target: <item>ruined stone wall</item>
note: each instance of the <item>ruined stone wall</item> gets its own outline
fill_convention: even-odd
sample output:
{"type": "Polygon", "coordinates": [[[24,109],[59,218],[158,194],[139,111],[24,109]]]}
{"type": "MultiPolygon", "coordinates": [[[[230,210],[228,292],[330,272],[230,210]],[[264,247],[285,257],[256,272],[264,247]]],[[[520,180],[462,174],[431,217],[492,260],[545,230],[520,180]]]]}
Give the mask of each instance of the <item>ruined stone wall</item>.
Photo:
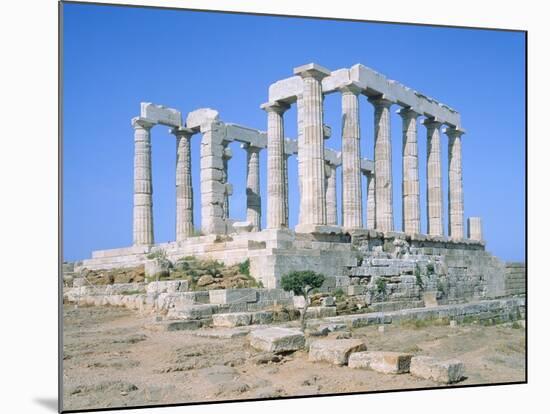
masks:
{"type": "Polygon", "coordinates": [[[514,262],[510,262],[505,264],[505,290],[506,296],[514,296],[525,295],[526,291],[526,269],[524,263],[514,262]]]}

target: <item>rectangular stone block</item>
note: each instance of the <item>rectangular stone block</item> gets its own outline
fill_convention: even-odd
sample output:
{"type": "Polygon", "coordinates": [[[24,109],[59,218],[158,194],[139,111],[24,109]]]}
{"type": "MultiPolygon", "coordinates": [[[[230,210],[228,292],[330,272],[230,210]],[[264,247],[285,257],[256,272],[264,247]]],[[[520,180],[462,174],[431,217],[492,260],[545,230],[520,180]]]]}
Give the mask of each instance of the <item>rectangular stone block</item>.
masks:
{"type": "Polygon", "coordinates": [[[194,319],[201,319],[211,317],[217,307],[215,305],[203,304],[199,304],[195,305],[189,305],[171,309],[169,310],[167,315],[168,319],[181,319],[185,320],[194,319]]]}
{"type": "Polygon", "coordinates": [[[258,329],[251,332],[250,337],[250,345],[255,348],[264,351],[277,353],[295,351],[304,347],[305,343],[305,336],[300,330],[287,328],[271,327],[273,328],[258,329]]]}
{"type": "Polygon", "coordinates": [[[257,302],[258,294],[256,289],[244,289],[229,289],[211,290],[209,291],[210,303],[215,304],[226,304],[249,303],[253,303],[257,302]]]}
{"type": "Polygon", "coordinates": [[[312,342],[309,348],[309,361],[323,361],[338,365],[346,365],[351,354],[355,352],[366,351],[366,346],[363,341],[356,339],[325,339],[312,342]]]}
{"type": "Polygon", "coordinates": [[[161,105],[156,105],[152,103],[141,102],[141,117],[146,119],[147,121],[173,127],[182,127],[182,119],[181,112],[175,109],[166,107],[161,105]]]}
{"type": "Polygon", "coordinates": [[[158,281],[150,282],[147,286],[147,294],[165,293],[186,292],[188,289],[188,280],[171,280],[169,281],[158,281]]]}
{"type": "Polygon", "coordinates": [[[366,286],[364,285],[349,285],[347,288],[347,292],[348,296],[351,296],[360,295],[364,294],[366,290],[366,286]]]}
{"type": "Polygon", "coordinates": [[[412,355],[410,354],[396,352],[376,351],[370,352],[359,352],[351,354],[349,359],[348,366],[352,368],[364,368],[387,374],[399,374],[409,372],[412,355]]]}
{"type": "Polygon", "coordinates": [[[441,361],[431,357],[423,356],[416,356],[411,359],[410,370],[411,374],[418,377],[431,380],[436,382],[448,384],[460,381],[464,376],[464,364],[460,361],[456,359],[441,361]]]}
{"type": "Polygon", "coordinates": [[[214,314],[212,317],[213,326],[218,327],[231,327],[246,326],[251,324],[252,317],[250,313],[241,312],[243,313],[230,313],[214,314]]]}

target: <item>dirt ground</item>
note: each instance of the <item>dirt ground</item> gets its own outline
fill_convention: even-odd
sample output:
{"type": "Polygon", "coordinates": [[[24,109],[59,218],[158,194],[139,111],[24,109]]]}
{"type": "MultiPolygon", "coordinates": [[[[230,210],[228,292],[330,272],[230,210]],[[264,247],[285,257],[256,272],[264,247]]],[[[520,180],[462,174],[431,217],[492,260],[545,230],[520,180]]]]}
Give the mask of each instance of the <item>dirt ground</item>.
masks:
{"type": "MultiPolygon", "coordinates": [[[[123,308],[103,307],[79,307],[64,305],[64,410],[227,400],[234,399],[261,398],[429,387],[440,386],[435,382],[419,379],[408,374],[386,375],[368,370],[356,370],[307,360],[307,353],[302,351],[284,357],[278,362],[271,361],[273,356],[251,349],[245,337],[226,339],[197,337],[192,331],[163,332],[149,330],[144,327],[153,319],[123,308]]],[[[510,324],[493,326],[461,325],[455,328],[433,325],[420,327],[410,324],[402,326],[387,325],[381,334],[376,326],[354,329],[352,337],[365,339],[369,350],[405,351],[415,354],[446,358],[458,358],[466,364],[466,378],[458,384],[476,384],[523,381],[525,377],[525,329],[510,324]]]]}

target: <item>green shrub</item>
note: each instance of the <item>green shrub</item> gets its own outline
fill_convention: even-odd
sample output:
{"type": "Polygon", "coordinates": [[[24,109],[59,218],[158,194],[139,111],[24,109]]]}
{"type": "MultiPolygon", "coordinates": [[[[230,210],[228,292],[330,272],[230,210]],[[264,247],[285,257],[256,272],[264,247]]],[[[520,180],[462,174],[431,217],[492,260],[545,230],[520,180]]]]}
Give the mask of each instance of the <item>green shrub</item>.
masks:
{"type": "Polygon", "coordinates": [[[420,270],[417,264],[414,271],[414,274],[416,278],[416,283],[419,287],[420,290],[423,290],[424,287],[423,282],[420,270]]]}
{"type": "Polygon", "coordinates": [[[385,295],[386,293],[387,284],[386,280],[382,278],[378,278],[376,281],[376,291],[378,294],[382,294],[385,295]]]}
{"type": "Polygon", "coordinates": [[[305,305],[301,315],[301,324],[302,330],[305,330],[305,317],[309,303],[309,295],[313,290],[321,287],[325,279],[324,275],[311,271],[294,271],[282,276],[281,281],[281,287],[286,291],[291,291],[296,295],[304,296],[305,301],[305,305]]]}
{"type": "Polygon", "coordinates": [[[250,276],[250,261],[251,260],[247,259],[246,260],[240,263],[238,267],[241,274],[248,276],[250,276]]]}
{"type": "Polygon", "coordinates": [[[345,296],[345,293],[342,288],[337,288],[333,293],[337,300],[340,299],[345,296]]]}

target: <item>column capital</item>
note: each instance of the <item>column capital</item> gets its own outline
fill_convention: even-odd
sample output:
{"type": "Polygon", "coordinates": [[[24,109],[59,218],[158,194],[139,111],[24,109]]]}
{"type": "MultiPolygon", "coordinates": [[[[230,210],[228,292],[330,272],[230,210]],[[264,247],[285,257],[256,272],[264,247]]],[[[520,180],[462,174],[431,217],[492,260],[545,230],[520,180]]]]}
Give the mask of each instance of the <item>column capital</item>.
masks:
{"type": "Polygon", "coordinates": [[[417,110],[416,110],[411,107],[402,107],[395,112],[402,117],[404,119],[410,119],[415,118],[415,119],[421,115],[423,115],[417,110]]]}
{"type": "Polygon", "coordinates": [[[248,142],[244,142],[239,146],[243,149],[249,152],[258,152],[263,149],[263,147],[259,147],[252,144],[248,142]]]}
{"type": "Polygon", "coordinates": [[[184,127],[176,127],[178,128],[174,128],[170,129],[170,133],[176,136],[176,137],[180,137],[191,138],[196,132],[192,129],[184,127]]]}
{"type": "Polygon", "coordinates": [[[466,133],[466,131],[460,128],[453,126],[451,127],[449,126],[443,131],[449,138],[454,137],[459,137],[466,133]]]}
{"type": "Polygon", "coordinates": [[[367,100],[376,107],[388,108],[393,104],[395,103],[395,100],[391,97],[385,94],[375,96],[367,98],[369,99],[367,100]]]}
{"type": "Polygon", "coordinates": [[[443,124],[438,118],[434,117],[428,117],[424,119],[421,122],[426,128],[437,129],[443,124]]]}
{"type": "Polygon", "coordinates": [[[319,81],[326,77],[331,75],[331,71],[324,67],[314,63],[310,63],[294,68],[293,73],[303,78],[313,78],[319,81]]]}
{"type": "Polygon", "coordinates": [[[270,112],[274,112],[278,114],[282,114],[291,107],[290,106],[290,105],[286,103],[278,101],[273,101],[275,102],[268,102],[264,103],[259,107],[268,113],[270,112]]]}
{"type": "Polygon", "coordinates": [[[131,124],[134,129],[151,129],[155,124],[155,123],[140,117],[135,117],[131,119],[131,124]]]}
{"type": "Polygon", "coordinates": [[[357,96],[358,95],[362,92],[363,89],[357,82],[351,81],[339,87],[338,89],[343,95],[346,94],[352,94],[357,96]]]}

